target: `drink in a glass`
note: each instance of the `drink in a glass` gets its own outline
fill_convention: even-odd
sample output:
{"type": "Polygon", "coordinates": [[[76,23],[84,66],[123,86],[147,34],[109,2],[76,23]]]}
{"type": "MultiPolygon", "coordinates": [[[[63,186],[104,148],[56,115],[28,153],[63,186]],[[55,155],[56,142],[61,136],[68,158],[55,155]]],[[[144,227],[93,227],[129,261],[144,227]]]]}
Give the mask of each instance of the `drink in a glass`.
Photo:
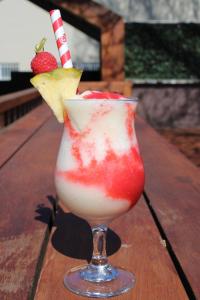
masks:
{"type": "Polygon", "coordinates": [[[76,92],[82,72],[73,68],[64,69],[53,66],[53,71],[47,72],[46,67],[43,74],[42,70],[47,63],[47,58],[51,59],[48,53],[36,54],[33,65],[40,73],[32,78],[31,82],[38,90],[51,108],[59,122],[64,123],[64,130],[57,161],[55,173],[55,185],[60,199],[70,211],[88,221],[92,228],[94,248],[91,264],[71,270],[64,276],[64,283],[67,288],[77,294],[90,297],[105,298],[121,294],[129,290],[134,285],[135,279],[133,274],[120,268],[112,267],[108,262],[105,249],[105,238],[108,224],[115,218],[127,212],[138,200],[142,192],[144,184],[144,171],[135,133],[134,122],[135,111],[137,103],[136,99],[124,99],[124,97],[114,93],[88,92],[76,96],[76,92]],[[45,60],[45,64],[40,60],[42,56],[45,60]]]}
{"type": "Polygon", "coordinates": [[[66,113],[64,130],[57,162],[55,177],[56,186],[59,197],[68,208],[77,215],[85,219],[92,225],[106,224],[113,219],[126,212],[129,208],[135,204],[139,197],[143,188],[144,178],[143,166],[139,152],[134,127],[134,118],[135,108],[137,104],[136,100],[116,99],[90,99],[88,100],[84,99],[65,100],[66,113]]]}
{"type": "Polygon", "coordinates": [[[125,99],[116,94],[102,93],[95,92],[91,93],[85,93],[85,98],[69,100],[64,101],[66,109],[64,131],[58,156],[55,177],[55,182],[58,195],[60,199],[70,211],[88,221],[92,228],[94,240],[94,253],[90,264],[68,272],[65,277],[64,281],[66,286],[75,293],[92,297],[107,297],[120,294],[131,288],[134,284],[135,279],[131,273],[124,270],[112,267],[108,262],[105,251],[105,246],[102,247],[102,240],[105,244],[105,237],[107,226],[112,220],[128,211],[138,200],[142,192],[144,184],[144,173],[142,161],[139,152],[134,126],[134,120],[135,110],[137,103],[135,99],[125,99]],[[108,95],[110,99],[103,98],[108,95]]]}

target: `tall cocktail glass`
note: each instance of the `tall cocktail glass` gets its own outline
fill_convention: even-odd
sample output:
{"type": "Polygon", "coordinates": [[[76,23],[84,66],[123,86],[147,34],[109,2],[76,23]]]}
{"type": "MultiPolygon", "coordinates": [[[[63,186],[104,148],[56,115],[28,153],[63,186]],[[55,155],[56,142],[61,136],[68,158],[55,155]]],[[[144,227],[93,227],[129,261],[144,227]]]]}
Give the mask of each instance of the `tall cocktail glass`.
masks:
{"type": "Polygon", "coordinates": [[[142,160],[140,155],[134,127],[134,123],[135,111],[137,103],[137,99],[90,99],[86,100],[82,99],[65,100],[65,111],[66,109],[64,130],[58,155],[55,176],[55,183],[58,196],[64,205],[74,214],[84,219],[90,224],[93,235],[93,253],[91,261],[88,265],[70,270],[64,277],[64,283],[66,287],[75,293],[84,296],[101,298],[114,296],[125,292],[134,286],[135,278],[131,272],[110,265],[107,258],[105,248],[105,238],[108,224],[115,218],[125,213],[135,205],[139,198],[143,190],[144,184],[144,172],[142,160]]]}

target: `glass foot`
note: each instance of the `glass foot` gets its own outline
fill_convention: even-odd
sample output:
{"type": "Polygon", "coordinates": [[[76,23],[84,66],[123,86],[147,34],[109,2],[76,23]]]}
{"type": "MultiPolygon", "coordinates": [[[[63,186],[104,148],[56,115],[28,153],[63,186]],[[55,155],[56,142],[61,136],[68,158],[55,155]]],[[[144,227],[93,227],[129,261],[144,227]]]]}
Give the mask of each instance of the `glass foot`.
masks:
{"type": "Polygon", "coordinates": [[[110,280],[97,282],[90,279],[88,280],[83,279],[85,272],[86,274],[89,266],[80,266],[70,270],[64,277],[64,283],[65,287],[76,294],[88,297],[101,298],[105,298],[119,295],[126,292],[132,288],[135,284],[135,276],[131,272],[124,270],[120,268],[113,268],[115,274],[114,279],[110,280]]]}

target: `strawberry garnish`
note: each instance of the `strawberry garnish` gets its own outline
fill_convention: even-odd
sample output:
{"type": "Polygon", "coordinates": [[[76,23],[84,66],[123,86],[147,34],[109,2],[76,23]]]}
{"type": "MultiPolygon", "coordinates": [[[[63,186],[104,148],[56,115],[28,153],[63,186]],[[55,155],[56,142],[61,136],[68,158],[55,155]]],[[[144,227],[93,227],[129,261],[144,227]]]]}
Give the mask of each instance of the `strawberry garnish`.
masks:
{"type": "Polygon", "coordinates": [[[36,54],[34,58],[32,59],[31,64],[31,68],[34,74],[49,72],[59,67],[58,66],[56,59],[50,52],[44,51],[44,45],[47,39],[43,38],[40,43],[36,45],[35,50],[36,54]]]}

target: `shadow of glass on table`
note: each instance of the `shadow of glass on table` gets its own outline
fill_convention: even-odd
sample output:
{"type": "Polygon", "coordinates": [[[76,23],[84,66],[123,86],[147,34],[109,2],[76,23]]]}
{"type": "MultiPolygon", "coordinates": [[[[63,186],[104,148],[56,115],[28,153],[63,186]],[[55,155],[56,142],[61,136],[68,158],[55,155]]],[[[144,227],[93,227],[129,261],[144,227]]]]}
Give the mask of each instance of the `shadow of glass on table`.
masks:
{"type": "MultiPolygon", "coordinates": [[[[92,233],[89,224],[84,220],[78,217],[71,213],[64,212],[61,206],[55,205],[56,201],[52,196],[48,196],[48,200],[54,208],[56,207],[55,219],[53,221],[53,227],[56,227],[52,234],[51,241],[53,246],[56,250],[62,254],[72,258],[80,259],[84,259],[89,262],[91,259],[93,247],[92,240],[92,233]]],[[[121,246],[121,241],[119,236],[115,232],[108,228],[107,234],[106,249],[108,257],[118,251],[121,246]]],[[[49,216],[50,212],[52,213],[51,209],[43,205],[38,205],[36,209],[36,213],[39,214],[34,218],[37,220],[44,223],[49,223],[49,216]]]]}

